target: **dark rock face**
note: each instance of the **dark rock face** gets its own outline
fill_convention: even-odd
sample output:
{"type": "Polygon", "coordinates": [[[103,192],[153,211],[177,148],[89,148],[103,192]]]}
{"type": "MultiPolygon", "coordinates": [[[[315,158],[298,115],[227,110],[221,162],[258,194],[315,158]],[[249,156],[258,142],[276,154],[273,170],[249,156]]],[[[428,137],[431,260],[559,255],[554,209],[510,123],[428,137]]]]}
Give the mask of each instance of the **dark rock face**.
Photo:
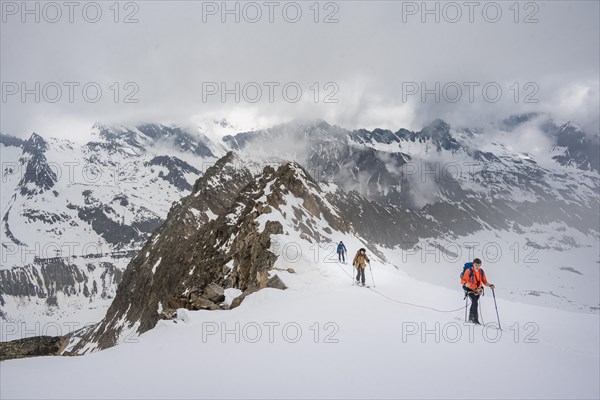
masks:
{"type": "Polygon", "coordinates": [[[67,344],[67,338],[63,337],[39,336],[37,337],[25,338],[7,342],[0,342],[0,361],[29,357],[42,356],[59,355],[67,344]]]}
{"type": "Polygon", "coordinates": [[[284,283],[279,277],[278,275],[274,275],[274,276],[270,278],[267,282],[266,286],[270,288],[273,288],[283,290],[287,289],[287,287],[284,283]]]}
{"type": "Polygon", "coordinates": [[[239,296],[235,298],[232,302],[230,306],[230,309],[233,309],[239,306],[243,301],[247,295],[247,294],[244,294],[244,293],[239,296]]]}
{"type": "Polygon", "coordinates": [[[555,146],[566,149],[564,155],[558,155],[553,157],[560,165],[567,166],[571,166],[583,170],[600,171],[600,138],[596,135],[591,135],[587,134],[569,122],[564,123],[559,125],[554,122],[549,115],[540,113],[529,113],[525,114],[513,115],[502,121],[501,128],[507,131],[511,131],[523,124],[535,120],[539,120],[539,126],[547,135],[555,140],[555,146]]]}
{"type": "Polygon", "coordinates": [[[430,139],[438,152],[443,149],[448,150],[457,150],[462,147],[452,136],[450,133],[450,125],[440,119],[436,119],[431,123],[418,132],[413,132],[403,129],[397,132],[395,135],[406,140],[424,142],[430,139]]]}
{"type": "Polygon", "coordinates": [[[194,173],[199,175],[200,171],[179,158],[170,156],[156,156],[146,164],[149,165],[159,165],[167,168],[169,172],[166,175],[160,172],[159,177],[172,184],[181,191],[188,191],[192,189],[192,187],[185,178],[184,173],[194,173]]]}
{"type": "Polygon", "coordinates": [[[63,213],[51,213],[35,209],[28,208],[30,209],[24,209],[21,213],[21,215],[26,216],[30,221],[34,221],[38,220],[47,224],[50,224],[61,221],[66,221],[70,220],[69,214],[63,213]]]}
{"type": "MultiPolygon", "coordinates": [[[[95,198],[90,190],[87,190],[82,193],[84,197],[85,206],[80,206],[68,203],[67,208],[77,210],[78,218],[85,222],[89,223],[94,231],[102,237],[109,243],[116,246],[125,244],[141,242],[162,223],[162,219],[148,209],[141,207],[132,211],[145,217],[134,221],[129,225],[115,221],[111,216],[115,214],[114,210],[109,204],[104,204],[95,198]]],[[[126,198],[121,197],[117,199],[120,203],[127,202],[126,198]]]]}
{"type": "Polygon", "coordinates": [[[199,296],[195,294],[192,294],[187,302],[188,303],[183,304],[183,307],[194,310],[200,310],[205,309],[210,310],[216,305],[213,301],[202,296],[199,296]]]}
{"type": "Polygon", "coordinates": [[[23,150],[24,153],[32,154],[41,153],[45,152],[48,148],[47,142],[39,135],[33,132],[29,139],[24,143],[23,150]]]}
{"type": "Polygon", "coordinates": [[[223,288],[211,282],[204,290],[197,289],[187,293],[172,297],[169,301],[169,308],[163,310],[160,316],[163,319],[173,319],[176,315],[176,308],[185,308],[191,310],[219,310],[228,308],[224,305],[219,304],[225,300],[225,296],[223,294],[219,295],[215,295],[215,290],[218,291],[223,292],[223,288]]]}
{"type": "Polygon", "coordinates": [[[376,129],[372,131],[369,131],[365,129],[360,129],[354,131],[350,133],[350,138],[358,143],[383,143],[387,144],[398,143],[400,142],[402,136],[398,135],[398,134],[388,130],[376,129]]]}
{"type": "Polygon", "coordinates": [[[214,283],[210,283],[204,290],[203,294],[206,298],[215,303],[219,303],[224,301],[225,300],[224,289],[220,286],[214,283]]]}
{"type": "Polygon", "coordinates": [[[45,259],[36,261],[35,265],[30,265],[23,267],[15,267],[11,269],[0,270],[0,295],[25,296],[33,296],[51,299],[56,297],[57,292],[61,292],[67,295],[74,295],[78,293],[77,284],[87,281],[87,278],[75,265],[66,263],[61,257],[54,259],[45,259]]]}
{"type": "Polygon", "coordinates": [[[32,196],[43,192],[53,187],[57,180],[56,173],[50,167],[44,153],[49,147],[42,137],[33,133],[29,139],[23,146],[23,155],[21,159],[21,163],[26,163],[25,172],[19,183],[20,193],[24,196],[32,196]]]}
{"type": "Polygon", "coordinates": [[[261,182],[256,182],[248,169],[237,165],[241,162],[233,153],[229,153],[208,170],[195,184],[192,194],[173,205],[165,222],[152,236],[136,257],[132,259],[124,274],[115,299],[111,305],[104,320],[89,334],[81,342],[96,342],[101,349],[115,345],[119,332],[125,327],[114,325],[119,318],[125,318],[127,324],[140,323],[138,331],[142,333],[154,327],[160,317],[158,309],[175,309],[180,307],[199,308],[211,308],[214,303],[199,294],[211,283],[224,281],[225,274],[223,266],[232,259],[238,260],[240,272],[236,277],[237,286],[244,291],[257,279],[245,271],[251,269],[268,270],[274,261],[274,256],[268,252],[270,233],[281,231],[271,225],[261,235],[254,230],[254,218],[242,212],[253,206],[246,203],[252,196],[252,191],[261,182]],[[244,253],[233,253],[225,244],[231,237],[243,239],[247,240],[244,253]],[[242,210],[237,202],[245,206],[242,210]]]}
{"type": "Polygon", "coordinates": [[[566,148],[566,154],[552,157],[560,164],[571,166],[584,170],[589,170],[600,171],[600,153],[598,150],[600,147],[600,139],[596,136],[586,136],[585,133],[569,124],[565,124],[556,129],[550,128],[556,137],[556,145],[562,147],[566,148]]]}
{"type": "Polygon", "coordinates": [[[37,257],[33,263],[24,266],[0,270],[0,304],[4,304],[3,296],[34,297],[45,299],[48,305],[56,305],[57,294],[61,293],[67,296],[77,296],[81,295],[88,298],[98,295],[102,298],[110,298],[113,287],[121,281],[122,272],[114,264],[106,262],[98,262],[98,267],[104,269],[99,280],[93,279],[89,273],[95,269],[96,265],[89,263],[88,268],[89,272],[82,270],[74,264],[68,263],[66,259],[59,257],[42,259],[37,257]]]}
{"type": "Polygon", "coordinates": [[[26,296],[34,296],[42,298],[47,297],[47,291],[41,276],[37,268],[25,267],[16,267],[16,268],[0,270],[0,299],[3,295],[26,296]]]}

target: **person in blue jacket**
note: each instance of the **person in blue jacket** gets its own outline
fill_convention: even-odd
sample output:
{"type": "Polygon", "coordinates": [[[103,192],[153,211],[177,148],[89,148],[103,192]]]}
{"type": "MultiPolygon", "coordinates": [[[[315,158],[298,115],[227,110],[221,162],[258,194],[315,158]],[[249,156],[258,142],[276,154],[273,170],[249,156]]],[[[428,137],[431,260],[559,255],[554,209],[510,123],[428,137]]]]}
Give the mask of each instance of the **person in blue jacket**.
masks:
{"type": "Polygon", "coordinates": [[[343,241],[340,241],[337,247],[338,258],[339,260],[340,261],[345,263],[345,253],[348,251],[343,243],[343,241]]]}

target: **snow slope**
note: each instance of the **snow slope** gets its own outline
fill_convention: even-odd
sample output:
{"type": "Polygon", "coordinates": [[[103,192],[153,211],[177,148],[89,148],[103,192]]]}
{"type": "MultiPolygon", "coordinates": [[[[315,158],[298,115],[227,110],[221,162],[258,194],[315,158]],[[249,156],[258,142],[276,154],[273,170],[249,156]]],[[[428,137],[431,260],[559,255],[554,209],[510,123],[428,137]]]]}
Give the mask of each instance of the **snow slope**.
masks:
{"type": "MultiPolygon", "coordinates": [[[[313,262],[315,250],[303,243],[301,258],[293,264],[296,274],[278,273],[289,287],[286,291],[264,289],[247,297],[240,307],[230,311],[178,311],[178,321],[161,321],[155,329],[113,348],[81,357],[47,357],[7,361],[1,364],[1,398],[326,398],[599,398],[599,327],[597,315],[566,312],[503,300],[506,288],[497,288],[499,310],[503,330],[463,325],[463,303],[460,291],[441,288],[414,280],[391,266],[372,262],[376,287],[371,289],[351,286],[349,263],[313,262]],[[455,312],[440,312],[392,301],[383,295],[402,301],[446,311],[459,309],[455,312]]],[[[491,296],[482,300],[484,320],[489,324],[496,319],[491,296]]],[[[322,255],[329,250],[321,247],[322,255]]]]}
{"type": "Polygon", "coordinates": [[[600,292],[597,287],[600,280],[600,256],[598,252],[598,240],[585,236],[573,229],[556,224],[548,226],[534,226],[521,233],[501,231],[482,231],[456,239],[425,239],[404,250],[399,245],[393,249],[381,249],[388,260],[396,260],[401,268],[413,278],[448,288],[455,288],[457,277],[464,262],[477,257],[482,259],[484,268],[491,282],[511,289],[503,294],[506,299],[526,303],[570,311],[585,312],[597,314],[600,309],[600,292]],[[576,245],[566,244],[563,237],[573,237],[576,245]]]}

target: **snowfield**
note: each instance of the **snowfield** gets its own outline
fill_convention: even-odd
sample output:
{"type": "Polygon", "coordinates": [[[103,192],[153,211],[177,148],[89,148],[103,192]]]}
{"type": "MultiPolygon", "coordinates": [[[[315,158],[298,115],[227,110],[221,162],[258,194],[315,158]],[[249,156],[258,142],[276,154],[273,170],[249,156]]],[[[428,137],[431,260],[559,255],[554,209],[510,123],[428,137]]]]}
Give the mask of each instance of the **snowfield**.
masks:
{"type": "MultiPolygon", "coordinates": [[[[488,292],[481,302],[484,327],[464,324],[464,303],[460,289],[445,288],[413,279],[401,270],[372,256],[373,284],[370,272],[365,273],[371,288],[354,287],[351,279],[352,265],[337,262],[331,255],[331,246],[318,247],[288,235],[274,235],[274,242],[290,250],[292,242],[296,253],[289,251],[276,262],[276,269],[292,267],[295,273],[274,270],[287,285],[289,290],[264,289],[247,297],[238,308],[228,311],[198,311],[178,310],[177,321],[160,321],[155,328],[139,336],[122,337],[123,343],[110,349],[79,357],[44,357],[1,362],[2,398],[86,399],[93,398],[592,398],[600,397],[599,318],[597,314],[570,312],[505,300],[510,289],[498,285],[496,291],[502,331],[495,328],[496,316],[492,295],[488,292]]],[[[488,269],[490,282],[508,281],[502,271],[488,269]]],[[[361,243],[357,238],[343,237],[351,256],[361,243]]],[[[402,265],[399,260],[392,260],[393,264],[402,265]]]]}

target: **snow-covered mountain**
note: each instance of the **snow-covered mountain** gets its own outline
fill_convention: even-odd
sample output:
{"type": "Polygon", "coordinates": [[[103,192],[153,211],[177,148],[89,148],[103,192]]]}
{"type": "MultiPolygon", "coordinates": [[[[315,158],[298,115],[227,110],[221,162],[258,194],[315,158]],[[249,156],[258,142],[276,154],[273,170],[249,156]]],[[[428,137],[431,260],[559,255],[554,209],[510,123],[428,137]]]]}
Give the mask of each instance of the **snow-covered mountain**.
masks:
{"type": "MultiPolygon", "coordinates": [[[[524,296],[512,293],[518,285],[557,288],[555,281],[544,276],[563,273],[560,283],[577,287],[587,301],[597,296],[598,266],[578,264],[572,270],[554,271],[554,263],[527,274],[530,265],[485,265],[490,280],[495,283],[499,318],[489,292],[481,301],[482,327],[463,324],[465,305],[460,288],[447,289],[410,276],[415,268],[441,270],[445,265],[428,265],[415,259],[403,263],[399,247],[391,248],[372,240],[367,224],[355,223],[350,216],[355,211],[347,203],[365,211],[371,204],[371,214],[408,228],[428,218],[418,213],[407,220],[392,214],[398,207],[377,205],[356,192],[348,194],[334,184],[315,181],[299,163],[280,161],[265,165],[231,152],[225,155],[198,179],[189,195],[174,203],[167,217],[127,267],[112,304],[102,322],[67,337],[53,350],[65,354],[88,354],[82,357],[50,357],[7,361],[3,365],[2,397],[226,397],[443,397],[514,398],[527,397],[596,398],[600,393],[597,383],[599,370],[598,311],[573,312],[528,304],[524,296]],[[356,249],[366,247],[372,263],[367,273],[370,288],[354,287],[351,263],[338,263],[334,245],[343,239],[351,257],[356,249]],[[483,373],[464,390],[465,369],[455,365],[470,353],[483,373]],[[368,383],[351,385],[359,367],[370,371],[368,383]],[[34,379],[45,387],[43,393],[24,383],[34,379]],[[67,385],[58,383],[65,373],[77,384],[67,385]],[[246,362],[261,359],[260,368],[245,368],[246,362]],[[515,364],[537,372],[530,376],[515,364]],[[311,381],[310,385],[299,384],[300,379],[311,381]]],[[[449,271],[456,287],[460,265],[453,264],[449,271]]],[[[514,232],[498,230],[498,238],[509,239],[514,232]]],[[[549,248],[544,263],[561,252],[549,248]]],[[[532,224],[524,234],[534,235],[539,226],[532,224]]]]}
{"type": "MultiPolygon", "coordinates": [[[[221,143],[181,127],[147,124],[131,127],[109,127],[98,124],[92,129],[95,139],[83,145],[63,140],[45,139],[35,134],[26,141],[2,135],[3,181],[2,200],[3,222],[3,258],[0,283],[3,316],[8,320],[52,321],[61,315],[82,323],[98,322],[111,303],[129,260],[149,251],[138,251],[167,216],[170,205],[190,193],[204,192],[210,198],[192,209],[195,230],[222,214],[246,184],[265,178],[263,165],[272,165],[275,170],[290,160],[296,162],[322,191],[318,197],[328,201],[330,213],[339,213],[346,228],[335,230],[342,233],[352,230],[382,258],[422,280],[449,287],[455,287],[455,266],[477,253],[489,262],[521,276],[508,298],[552,307],[597,312],[599,300],[593,285],[598,282],[598,189],[597,140],[568,123],[555,123],[546,115],[513,116],[488,129],[457,129],[438,119],[419,131],[347,130],[320,121],[298,122],[224,136],[221,143]],[[229,171],[235,171],[235,190],[227,187],[228,176],[216,178],[225,192],[213,196],[199,177],[229,148],[240,155],[229,171]],[[526,143],[532,138],[544,138],[540,143],[526,143]]],[[[325,233],[304,222],[296,227],[316,244],[324,240],[325,233]]],[[[168,251],[178,246],[182,237],[198,234],[193,229],[171,237],[168,251]]],[[[226,121],[217,121],[221,134],[232,132],[226,121]]],[[[178,223],[169,221],[159,229],[170,229],[178,223]]],[[[151,327],[156,315],[146,320],[144,329],[151,327]]],[[[181,212],[181,205],[176,203],[170,214],[181,212]]],[[[230,286],[244,292],[248,287],[230,286]]],[[[162,257],[150,256],[155,263],[162,257]]]]}
{"type": "Polygon", "coordinates": [[[145,124],[135,127],[95,125],[92,130],[92,140],[83,144],[67,140],[45,138],[35,133],[26,141],[5,135],[0,136],[0,148],[2,159],[2,267],[0,271],[0,301],[3,318],[10,321],[23,321],[29,326],[63,317],[82,323],[95,322],[101,318],[113,297],[127,263],[148,237],[163,221],[172,203],[188,193],[204,169],[216,160],[217,149],[204,136],[174,127],[155,124],[145,124]]]}

